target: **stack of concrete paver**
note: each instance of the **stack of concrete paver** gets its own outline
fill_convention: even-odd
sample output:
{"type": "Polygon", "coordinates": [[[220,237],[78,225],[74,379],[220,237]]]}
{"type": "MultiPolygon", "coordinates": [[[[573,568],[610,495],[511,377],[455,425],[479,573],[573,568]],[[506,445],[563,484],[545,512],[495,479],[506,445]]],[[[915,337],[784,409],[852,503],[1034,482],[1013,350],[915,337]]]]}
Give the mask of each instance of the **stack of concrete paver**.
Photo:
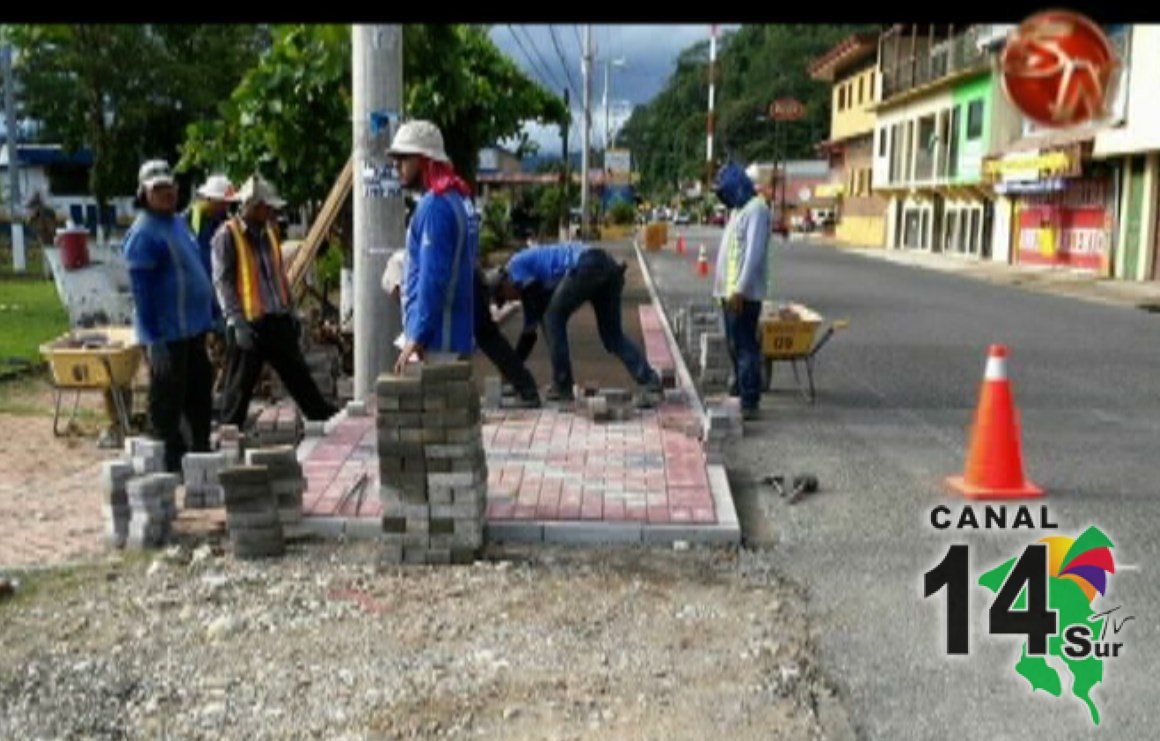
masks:
{"type": "Polygon", "coordinates": [[[271,487],[270,472],[265,466],[237,466],[226,469],[219,476],[224,491],[227,529],[235,557],[245,560],[258,558],[279,557],[285,554],[285,540],[278,507],[278,500],[271,487]]]}
{"type": "Polygon", "coordinates": [[[380,495],[384,511],[384,560],[396,563],[470,563],[482,547],[487,485],[487,467],[482,441],[481,404],[472,379],[472,365],[466,361],[444,364],[426,364],[405,376],[381,375],[376,383],[380,495]]]}
{"type": "Polygon", "coordinates": [[[219,479],[220,474],[227,466],[226,454],[221,451],[211,453],[188,453],[182,459],[185,490],[184,507],[190,509],[223,507],[224,502],[222,491],[219,479]]]}
{"type": "Polygon", "coordinates": [[[294,447],[290,446],[252,449],[246,452],[246,464],[250,466],[265,466],[269,472],[270,488],[278,503],[279,518],[284,530],[301,524],[303,497],[307,484],[294,447]]]}
{"type": "Polygon", "coordinates": [[[165,472],[165,444],[161,441],[139,436],[125,440],[123,459],[107,461],[102,465],[101,484],[105,499],[102,506],[107,542],[114,547],[153,548],[163,546],[171,538],[172,522],[177,518],[176,490],[180,483],[180,477],[165,472]]]}
{"type": "Polygon", "coordinates": [[[699,357],[699,382],[703,390],[717,389],[728,385],[732,373],[731,362],[725,335],[721,333],[702,333],[699,357]]]}
{"type": "Polygon", "coordinates": [[[501,409],[503,398],[503,385],[502,380],[499,376],[491,375],[485,376],[484,408],[491,410],[501,409]]]}
{"type": "Polygon", "coordinates": [[[179,484],[179,478],[176,474],[164,473],[150,473],[129,479],[126,485],[128,503],[131,511],[127,536],[125,545],[132,548],[157,548],[165,545],[171,537],[173,521],[176,517],[176,490],[179,484]]]}
{"type": "Polygon", "coordinates": [[[724,326],[720,308],[713,303],[691,303],[686,306],[680,320],[680,328],[675,330],[677,340],[682,344],[682,349],[687,357],[696,358],[700,352],[702,344],[701,335],[706,334],[723,334],[724,326]]]}
{"type": "Polygon", "coordinates": [[[125,452],[136,475],[165,472],[165,446],[163,441],[142,437],[130,437],[125,442],[125,452]]]}
{"type": "Polygon", "coordinates": [[[712,464],[724,463],[725,450],[743,436],[743,421],[739,399],[731,397],[708,409],[708,423],[701,446],[706,455],[707,463],[712,464]]]}
{"type": "Polygon", "coordinates": [[[105,500],[101,507],[105,526],[106,540],[113,548],[124,548],[127,539],[131,512],[128,500],[127,485],[133,474],[132,463],[121,460],[112,460],[103,462],[101,476],[102,488],[105,500]]]}
{"type": "Polygon", "coordinates": [[[296,445],[304,438],[304,422],[297,409],[292,403],[281,403],[275,406],[269,406],[261,410],[252,426],[252,440],[257,446],[267,447],[283,445],[296,445]]]}
{"type": "Polygon", "coordinates": [[[227,467],[239,465],[242,461],[245,444],[245,437],[235,425],[221,425],[216,432],[211,435],[211,448],[223,454],[227,467]]]}

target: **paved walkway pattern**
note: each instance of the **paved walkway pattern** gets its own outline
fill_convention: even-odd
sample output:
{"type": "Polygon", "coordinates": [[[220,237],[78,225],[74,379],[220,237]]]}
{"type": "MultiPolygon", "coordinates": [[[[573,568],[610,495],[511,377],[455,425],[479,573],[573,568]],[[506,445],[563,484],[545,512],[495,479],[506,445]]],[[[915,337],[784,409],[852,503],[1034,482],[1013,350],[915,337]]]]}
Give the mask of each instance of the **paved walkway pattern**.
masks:
{"type": "MultiPolygon", "coordinates": [[[[598,423],[570,411],[548,408],[537,410],[485,410],[483,436],[489,470],[488,521],[491,531],[522,540],[542,540],[544,524],[561,523],[709,526],[718,524],[718,511],[697,432],[698,419],[687,399],[668,400],[656,409],[643,410],[631,421],[598,423]]],[[[302,463],[308,486],[304,499],[305,518],[381,518],[374,414],[344,418],[307,450],[302,463]]],[[[657,370],[674,368],[674,359],[653,305],[639,307],[647,357],[657,370]]],[[[626,541],[635,533],[624,531],[626,541]]]]}

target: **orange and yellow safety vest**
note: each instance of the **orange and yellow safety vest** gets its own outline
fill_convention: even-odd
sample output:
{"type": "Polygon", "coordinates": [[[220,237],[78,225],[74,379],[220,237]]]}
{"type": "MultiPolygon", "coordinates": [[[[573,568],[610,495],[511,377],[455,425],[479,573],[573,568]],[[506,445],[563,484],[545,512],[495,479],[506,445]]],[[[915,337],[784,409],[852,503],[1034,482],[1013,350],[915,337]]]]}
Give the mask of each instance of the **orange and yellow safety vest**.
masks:
{"type": "MultiPolygon", "coordinates": [[[[227,225],[233,238],[236,254],[236,283],[238,294],[246,321],[254,321],[265,313],[259,280],[260,269],[258,252],[245,237],[245,230],[237,217],[228,220],[227,225]]],[[[266,230],[269,239],[276,282],[284,305],[289,309],[290,305],[290,293],[281,258],[281,248],[274,229],[268,224],[266,230]]]]}

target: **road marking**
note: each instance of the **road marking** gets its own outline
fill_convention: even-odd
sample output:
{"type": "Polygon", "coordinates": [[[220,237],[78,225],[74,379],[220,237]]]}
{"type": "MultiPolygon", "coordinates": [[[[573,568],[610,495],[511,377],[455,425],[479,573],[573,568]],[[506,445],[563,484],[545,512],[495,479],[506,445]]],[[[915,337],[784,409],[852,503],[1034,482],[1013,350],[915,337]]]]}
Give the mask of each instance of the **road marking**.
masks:
{"type": "Polygon", "coordinates": [[[1141,567],[1137,564],[1121,564],[1117,566],[1119,571],[1139,571],[1141,567]]]}

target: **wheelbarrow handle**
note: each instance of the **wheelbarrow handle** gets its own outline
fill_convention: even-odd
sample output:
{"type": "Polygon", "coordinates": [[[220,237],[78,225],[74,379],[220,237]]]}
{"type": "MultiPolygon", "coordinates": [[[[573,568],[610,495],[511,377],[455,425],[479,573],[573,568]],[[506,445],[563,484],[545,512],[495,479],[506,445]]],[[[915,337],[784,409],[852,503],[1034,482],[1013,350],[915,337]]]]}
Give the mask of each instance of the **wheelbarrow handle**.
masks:
{"type": "Polygon", "coordinates": [[[811,358],[818,353],[821,349],[837,331],[845,329],[849,326],[849,321],[845,319],[833,321],[818,339],[808,354],[811,358]]]}

